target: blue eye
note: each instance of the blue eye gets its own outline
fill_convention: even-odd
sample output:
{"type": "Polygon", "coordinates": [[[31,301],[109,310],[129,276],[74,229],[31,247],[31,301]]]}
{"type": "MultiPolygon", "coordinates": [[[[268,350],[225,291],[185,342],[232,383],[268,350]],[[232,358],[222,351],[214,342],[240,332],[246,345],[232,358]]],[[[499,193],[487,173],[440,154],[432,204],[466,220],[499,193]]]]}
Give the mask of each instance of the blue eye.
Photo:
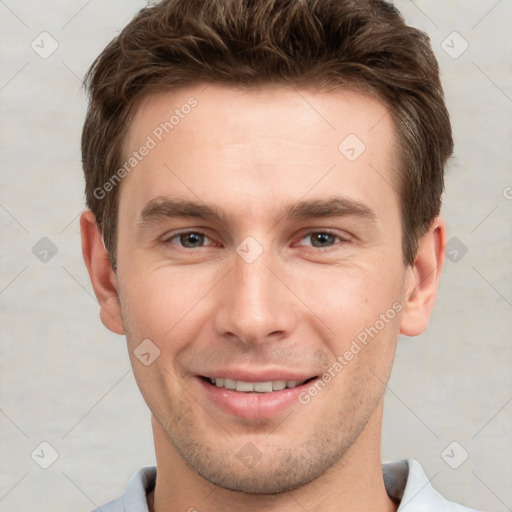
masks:
{"type": "Polygon", "coordinates": [[[174,243],[173,241],[177,239],[179,244],[183,247],[189,249],[194,249],[202,247],[205,243],[205,240],[210,240],[205,234],[197,231],[191,231],[187,232],[183,232],[173,236],[166,241],[166,243],[174,243]]]}
{"type": "Polygon", "coordinates": [[[302,244],[317,248],[331,247],[335,244],[337,240],[342,241],[340,237],[329,232],[321,231],[316,232],[311,232],[307,234],[303,237],[303,240],[310,240],[310,244],[302,244]]]}
{"type": "MultiPolygon", "coordinates": [[[[203,232],[194,230],[195,231],[186,231],[173,235],[164,241],[165,244],[176,245],[185,249],[197,249],[214,244],[212,240],[203,232]]],[[[340,243],[349,241],[327,231],[313,231],[304,235],[301,239],[298,245],[321,249],[323,248],[328,249],[340,243]]]]}
{"type": "Polygon", "coordinates": [[[321,247],[330,246],[334,244],[337,237],[330,233],[319,232],[308,235],[311,241],[313,247],[321,247]]]}

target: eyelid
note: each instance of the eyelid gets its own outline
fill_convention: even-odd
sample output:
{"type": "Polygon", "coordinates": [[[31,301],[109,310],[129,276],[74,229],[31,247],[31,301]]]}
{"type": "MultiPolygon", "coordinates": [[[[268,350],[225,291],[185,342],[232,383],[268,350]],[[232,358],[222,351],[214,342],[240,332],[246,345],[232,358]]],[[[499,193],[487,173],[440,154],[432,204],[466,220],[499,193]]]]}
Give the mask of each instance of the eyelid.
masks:
{"type": "MultiPolygon", "coordinates": [[[[192,233],[201,235],[213,242],[214,241],[212,237],[210,237],[206,231],[201,229],[188,228],[184,228],[184,229],[167,233],[161,237],[161,241],[165,244],[171,244],[171,240],[182,235],[192,233]]],[[[184,250],[188,248],[182,247],[184,250]]],[[[172,244],[174,245],[180,245],[178,244],[172,244]]]]}
{"type": "Polygon", "coordinates": [[[299,241],[300,241],[307,237],[317,233],[328,234],[338,238],[342,242],[349,242],[353,237],[347,234],[345,236],[333,230],[327,228],[321,229],[323,228],[318,228],[314,229],[310,229],[307,231],[302,232],[299,236],[299,241]]]}
{"type": "MultiPolygon", "coordinates": [[[[336,244],[348,243],[353,238],[349,235],[344,236],[334,230],[327,228],[314,228],[301,232],[298,236],[298,242],[294,242],[293,245],[305,246],[298,243],[308,236],[319,233],[332,235],[340,240],[332,246],[323,248],[311,247],[315,250],[327,251],[335,248],[336,244]]],[[[189,250],[188,248],[184,247],[179,244],[175,244],[170,241],[182,235],[192,233],[202,235],[212,243],[199,247],[201,248],[220,245],[208,234],[206,230],[198,228],[184,228],[180,230],[167,233],[163,236],[161,238],[162,243],[176,245],[182,249],[189,250]]]]}

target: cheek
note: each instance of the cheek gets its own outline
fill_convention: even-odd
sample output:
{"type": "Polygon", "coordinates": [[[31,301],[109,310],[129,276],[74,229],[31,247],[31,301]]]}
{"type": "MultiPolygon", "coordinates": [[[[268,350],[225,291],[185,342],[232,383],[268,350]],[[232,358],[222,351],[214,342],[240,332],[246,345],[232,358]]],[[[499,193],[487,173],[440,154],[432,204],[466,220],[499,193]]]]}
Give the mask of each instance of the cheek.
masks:
{"type": "Polygon", "coordinates": [[[330,366],[324,370],[328,378],[332,377],[333,387],[336,391],[336,400],[347,401],[354,400],[364,402],[363,397],[367,394],[378,396],[388,379],[394,356],[399,333],[402,304],[400,300],[399,283],[382,278],[379,283],[369,277],[366,281],[359,279],[349,279],[346,275],[346,279],[340,279],[339,286],[332,283],[323,287],[323,293],[319,289],[309,297],[312,303],[322,304],[322,309],[315,312],[322,322],[327,323],[330,335],[323,338],[330,357],[330,366]]]}
{"type": "Polygon", "coordinates": [[[128,325],[127,340],[132,346],[147,338],[155,340],[158,344],[161,351],[178,351],[185,342],[188,333],[193,327],[197,328],[201,323],[202,301],[208,291],[212,289],[215,282],[215,275],[206,269],[200,270],[180,268],[153,268],[144,272],[139,269],[151,267],[147,264],[133,265],[120,269],[120,296],[125,324],[128,325]]]}
{"type": "Polygon", "coordinates": [[[304,299],[304,303],[333,331],[337,338],[345,339],[356,336],[362,329],[372,326],[379,320],[380,316],[390,310],[390,320],[397,320],[395,314],[402,300],[403,278],[398,272],[380,267],[355,265],[345,268],[330,268],[306,278],[295,275],[295,286],[304,299]]]}
{"type": "Polygon", "coordinates": [[[134,268],[125,268],[125,274],[131,277],[131,282],[123,281],[120,287],[120,297],[124,322],[128,327],[126,336],[130,358],[136,381],[148,406],[156,416],[160,418],[160,409],[178,409],[176,398],[180,396],[180,381],[183,376],[179,368],[180,353],[186,350],[194,336],[191,328],[198,325],[195,308],[204,292],[191,285],[191,279],[183,276],[178,272],[149,272],[137,274],[134,268]]]}
{"type": "Polygon", "coordinates": [[[333,384],[340,396],[356,396],[355,388],[362,390],[374,389],[378,395],[382,383],[387,381],[393,360],[399,333],[402,304],[401,299],[401,279],[399,274],[391,272],[372,272],[370,268],[358,269],[351,268],[316,279],[314,286],[309,287],[309,293],[305,301],[319,318],[316,320],[317,330],[323,329],[325,346],[329,352],[330,366],[325,371],[335,376],[333,384]]]}

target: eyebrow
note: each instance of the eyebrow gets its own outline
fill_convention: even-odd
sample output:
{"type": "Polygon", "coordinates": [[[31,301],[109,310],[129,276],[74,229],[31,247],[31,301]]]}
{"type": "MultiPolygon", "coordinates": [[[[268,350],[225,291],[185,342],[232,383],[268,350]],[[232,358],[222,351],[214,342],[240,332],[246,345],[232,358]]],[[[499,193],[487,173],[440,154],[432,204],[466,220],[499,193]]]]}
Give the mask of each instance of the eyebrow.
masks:
{"type": "MultiPolygon", "coordinates": [[[[374,222],[378,219],[374,211],[364,204],[358,201],[343,197],[337,196],[332,198],[301,201],[288,205],[283,209],[279,218],[310,219],[337,216],[354,216],[374,222]]],[[[144,228],[165,218],[186,217],[217,220],[226,223],[227,217],[217,206],[191,201],[175,199],[164,197],[157,197],[147,202],[140,215],[139,228],[144,228]]]]}

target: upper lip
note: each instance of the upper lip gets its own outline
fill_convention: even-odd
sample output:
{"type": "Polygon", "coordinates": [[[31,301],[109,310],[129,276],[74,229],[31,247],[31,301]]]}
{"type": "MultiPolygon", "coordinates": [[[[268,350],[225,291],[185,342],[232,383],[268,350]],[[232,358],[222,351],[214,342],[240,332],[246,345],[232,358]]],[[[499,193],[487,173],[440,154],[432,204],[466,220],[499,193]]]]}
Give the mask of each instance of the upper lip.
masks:
{"type": "Polygon", "coordinates": [[[304,381],[318,376],[314,373],[307,373],[288,370],[264,369],[243,370],[239,368],[237,369],[232,369],[212,370],[201,374],[202,377],[231,379],[236,381],[253,382],[263,382],[283,380],[287,381],[289,380],[304,381]]]}

